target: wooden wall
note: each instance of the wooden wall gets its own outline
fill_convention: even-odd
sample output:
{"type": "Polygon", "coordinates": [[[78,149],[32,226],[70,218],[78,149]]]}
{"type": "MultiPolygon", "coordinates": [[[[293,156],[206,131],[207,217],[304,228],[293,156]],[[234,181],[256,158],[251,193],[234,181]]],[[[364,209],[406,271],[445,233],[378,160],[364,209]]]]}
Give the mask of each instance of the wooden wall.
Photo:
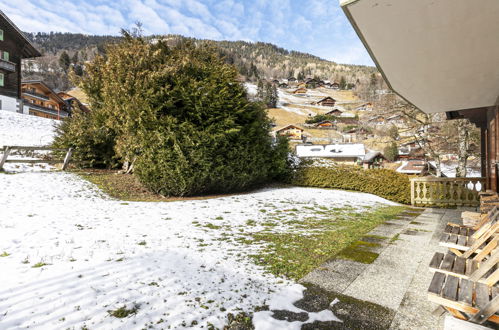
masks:
{"type": "Polygon", "coordinates": [[[12,27],[8,24],[2,19],[0,19],[0,27],[4,32],[4,40],[0,42],[0,50],[9,52],[9,61],[16,64],[16,72],[2,71],[5,75],[3,88],[0,85],[0,94],[12,97],[20,98],[21,96],[20,86],[21,80],[21,51],[18,40],[13,33],[12,27]]]}

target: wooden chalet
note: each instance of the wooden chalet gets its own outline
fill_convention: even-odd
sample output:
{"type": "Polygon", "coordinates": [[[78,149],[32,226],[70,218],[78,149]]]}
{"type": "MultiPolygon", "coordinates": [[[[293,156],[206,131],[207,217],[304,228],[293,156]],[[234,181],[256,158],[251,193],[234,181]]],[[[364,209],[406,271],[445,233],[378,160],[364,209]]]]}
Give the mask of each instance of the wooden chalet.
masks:
{"type": "Polygon", "coordinates": [[[291,93],[296,94],[302,94],[302,95],[307,93],[307,89],[303,87],[300,87],[298,88],[291,93]]]}
{"type": "Polygon", "coordinates": [[[288,89],[289,87],[289,85],[288,84],[283,82],[284,83],[281,83],[277,86],[280,88],[288,89]]]}
{"type": "Polygon", "coordinates": [[[367,152],[362,162],[364,169],[366,169],[383,168],[383,164],[388,160],[386,158],[381,152],[377,151],[370,151],[368,152],[367,152]]]}
{"type": "MultiPolygon", "coordinates": [[[[42,56],[39,52],[12,21],[0,10],[0,96],[13,98],[14,105],[21,97],[21,63],[22,59],[37,57],[42,56]]],[[[22,112],[22,108],[18,104],[16,109],[4,109],[7,110],[22,112]]],[[[7,101],[2,98],[2,101],[7,101]]]]}
{"type": "Polygon", "coordinates": [[[365,103],[361,105],[356,108],[355,109],[355,110],[360,111],[372,111],[373,109],[373,104],[370,102],[366,103],[365,103]]]}
{"type": "Polygon", "coordinates": [[[344,113],[340,110],[338,109],[334,109],[324,114],[327,115],[334,116],[338,116],[338,117],[342,115],[344,113]]]}
{"type": "Polygon", "coordinates": [[[278,85],[280,84],[280,81],[278,79],[274,79],[273,81],[272,79],[272,83],[278,85]]]}
{"type": "Polygon", "coordinates": [[[318,105],[323,106],[330,107],[334,107],[336,103],[336,100],[331,97],[328,96],[318,101],[317,102],[318,105]]]}
{"type": "Polygon", "coordinates": [[[336,123],[334,121],[328,120],[324,120],[326,121],[322,121],[316,124],[315,125],[316,128],[329,129],[335,129],[336,127],[336,123]]]}
{"type": "Polygon", "coordinates": [[[60,92],[56,94],[63,99],[66,103],[69,114],[72,114],[75,109],[79,109],[84,112],[88,112],[90,111],[88,107],[79,100],[79,99],[72,95],[67,92],[60,92]]]}
{"type": "Polygon", "coordinates": [[[294,77],[290,77],[286,80],[288,80],[288,83],[293,83],[297,81],[298,80],[294,77]]]}
{"type": "Polygon", "coordinates": [[[24,81],[21,85],[23,102],[28,114],[41,117],[53,119],[60,119],[63,117],[68,117],[69,113],[68,106],[64,99],[62,98],[43,82],[38,80],[36,81],[24,81]]]}
{"type": "Polygon", "coordinates": [[[331,88],[335,90],[339,90],[340,88],[340,87],[339,83],[335,82],[334,82],[330,84],[331,88]]]}
{"type": "Polygon", "coordinates": [[[275,130],[275,133],[281,136],[286,136],[290,138],[292,140],[302,140],[303,138],[303,134],[304,130],[301,128],[297,126],[293,125],[288,125],[286,126],[275,130]]]}

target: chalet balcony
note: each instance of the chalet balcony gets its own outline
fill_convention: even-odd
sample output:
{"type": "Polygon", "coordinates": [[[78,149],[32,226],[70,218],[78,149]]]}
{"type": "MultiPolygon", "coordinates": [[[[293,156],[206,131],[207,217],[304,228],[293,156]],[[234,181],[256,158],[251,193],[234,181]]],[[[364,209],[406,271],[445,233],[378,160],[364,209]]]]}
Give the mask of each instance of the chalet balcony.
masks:
{"type": "Polygon", "coordinates": [[[0,69],[10,72],[16,72],[16,64],[12,62],[8,61],[5,60],[0,58],[0,69]]]}
{"type": "Polygon", "coordinates": [[[47,101],[49,100],[49,97],[43,94],[42,94],[27,90],[24,90],[21,92],[27,96],[28,96],[40,99],[47,101]]]}
{"type": "Polygon", "coordinates": [[[411,185],[411,203],[413,206],[428,207],[459,207],[461,206],[476,207],[480,206],[480,192],[485,191],[485,186],[486,178],[479,177],[469,178],[449,178],[427,177],[419,177],[410,179],[411,185]]]}
{"type": "Polygon", "coordinates": [[[61,117],[68,117],[68,113],[64,110],[59,111],[56,109],[46,107],[31,103],[28,99],[23,99],[24,103],[24,105],[29,107],[31,109],[53,115],[58,115],[61,117]]]}

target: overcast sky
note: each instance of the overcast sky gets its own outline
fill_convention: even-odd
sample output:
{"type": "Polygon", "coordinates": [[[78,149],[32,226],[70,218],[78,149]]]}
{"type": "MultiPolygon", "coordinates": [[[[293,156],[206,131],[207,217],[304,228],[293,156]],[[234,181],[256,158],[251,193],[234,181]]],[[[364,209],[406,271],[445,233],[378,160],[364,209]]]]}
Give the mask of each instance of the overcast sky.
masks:
{"type": "Polygon", "coordinates": [[[29,32],[49,31],[68,32],[103,35],[108,34],[117,35],[121,28],[130,28],[138,21],[142,22],[145,34],[179,34],[192,37],[219,40],[238,40],[270,42],[287,49],[306,52],[341,63],[373,65],[367,53],[339,7],[338,0],[145,0],[0,0],[0,9],[6,13],[21,30],[29,32]]]}

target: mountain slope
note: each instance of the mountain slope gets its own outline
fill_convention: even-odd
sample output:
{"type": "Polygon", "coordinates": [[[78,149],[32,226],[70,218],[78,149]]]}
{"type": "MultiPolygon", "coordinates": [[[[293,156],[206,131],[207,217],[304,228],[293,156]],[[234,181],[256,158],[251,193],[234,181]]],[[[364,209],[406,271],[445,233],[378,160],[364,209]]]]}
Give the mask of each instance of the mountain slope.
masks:
{"type": "MultiPolygon", "coordinates": [[[[373,74],[380,79],[376,68],[366,66],[339,64],[318,57],[310,54],[287,50],[269,43],[258,42],[254,43],[242,41],[221,41],[203,40],[174,35],[145,37],[149,39],[161,39],[173,43],[183,41],[189,41],[199,44],[208,44],[217,48],[227,62],[235,65],[243,76],[254,81],[259,78],[273,79],[287,78],[291,76],[297,77],[317,77],[324,80],[339,81],[344,78],[347,83],[358,84],[370,84],[373,74]]],[[[83,67],[85,62],[91,60],[98,54],[102,54],[105,50],[105,44],[119,42],[122,37],[112,36],[96,36],[67,33],[28,33],[27,36],[44,55],[43,57],[28,61],[29,65],[23,65],[23,74],[25,78],[44,78],[51,87],[58,89],[68,89],[71,85],[66,76],[66,72],[59,62],[59,58],[63,52],[68,53],[73,65],[83,67]]]]}

